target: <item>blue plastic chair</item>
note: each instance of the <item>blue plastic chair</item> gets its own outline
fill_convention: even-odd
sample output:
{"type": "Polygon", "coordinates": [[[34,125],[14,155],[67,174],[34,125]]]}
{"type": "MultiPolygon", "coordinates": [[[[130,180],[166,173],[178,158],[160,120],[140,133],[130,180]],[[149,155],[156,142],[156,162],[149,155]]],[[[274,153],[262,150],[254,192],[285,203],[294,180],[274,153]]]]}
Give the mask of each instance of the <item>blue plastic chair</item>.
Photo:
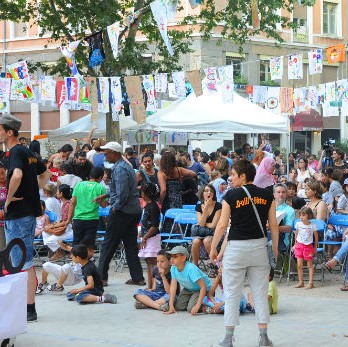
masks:
{"type": "Polygon", "coordinates": [[[45,213],[49,218],[50,222],[53,223],[57,221],[58,219],[58,217],[56,213],[46,210],[45,213]]]}
{"type": "MultiPolygon", "coordinates": [[[[166,211],[164,215],[163,220],[162,226],[163,226],[166,219],[170,219],[175,220],[175,219],[179,214],[183,212],[183,209],[179,208],[171,208],[166,211]]],[[[180,234],[173,234],[174,226],[174,221],[170,231],[171,232],[162,232],[161,230],[161,237],[165,237],[180,236],[180,234]]]]}
{"type": "Polygon", "coordinates": [[[184,205],[181,207],[185,210],[195,211],[196,205],[184,205]]]}

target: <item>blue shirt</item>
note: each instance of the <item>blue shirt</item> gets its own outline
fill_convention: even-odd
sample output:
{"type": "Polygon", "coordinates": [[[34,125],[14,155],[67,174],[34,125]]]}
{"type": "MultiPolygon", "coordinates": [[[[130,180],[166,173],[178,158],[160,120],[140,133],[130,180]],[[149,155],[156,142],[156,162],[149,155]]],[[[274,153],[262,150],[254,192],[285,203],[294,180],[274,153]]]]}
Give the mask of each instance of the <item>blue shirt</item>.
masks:
{"type": "MultiPolygon", "coordinates": [[[[280,224],[280,225],[285,226],[293,226],[293,223],[295,219],[295,210],[285,202],[284,202],[276,208],[276,211],[284,211],[285,215],[280,224]]],[[[280,243],[282,238],[284,243],[287,248],[289,244],[289,239],[290,233],[280,233],[280,243]]]]}
{"type": "Polygon", "coordinates": [[[171,266],[171,275],[172,279],[176,279],[179,282],[180,286],[190,291],[198,291],[201,289],[197,282],[199,279],[203,279],[206,285],[206,289],[207,293],[211,288],[211,284],[210,280],[207,275],[200,270],[197,266],[187,260],[183,271],[179,271],[175,265],[171,266]]]}

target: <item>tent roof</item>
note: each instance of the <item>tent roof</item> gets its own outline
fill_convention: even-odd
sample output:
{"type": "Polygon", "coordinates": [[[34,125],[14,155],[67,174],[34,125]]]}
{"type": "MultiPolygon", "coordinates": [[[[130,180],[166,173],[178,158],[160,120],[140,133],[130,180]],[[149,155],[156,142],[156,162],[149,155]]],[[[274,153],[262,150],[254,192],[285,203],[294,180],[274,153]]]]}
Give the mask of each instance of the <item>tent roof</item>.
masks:
{"type": "Polygon", "coordinates": [[[216,133],[220,132],[247,133],[286,133],[288,130],[288,121],[285,117],[273,113],[260,107],[235,93],[233,103],[223,103],[221,93],[216,93],[212,95],[205,93],[201,96],[197,97],[193,93],[186,98],[178,100],[167,108],[160,110],[155,114],[146,119],[146,125],[142,126],[141,128],[162,131],[170,131],[200,133],[216,133]]]}
{"type": "MultiPolygon", "coordinates": [[[[92,124],[91,113],[85,116],[60,128],[53,130],[48,133],[49,138],[56,141],[68,141],[72,139],[81,139],[87,136],[91,130],[92,124]]],[[[93,132],[93,137],[105,137],[105,131],[106,127],[105,120],[105,114],[98,113],[98,120],[97,124],[98,128],[93,132]]]]}

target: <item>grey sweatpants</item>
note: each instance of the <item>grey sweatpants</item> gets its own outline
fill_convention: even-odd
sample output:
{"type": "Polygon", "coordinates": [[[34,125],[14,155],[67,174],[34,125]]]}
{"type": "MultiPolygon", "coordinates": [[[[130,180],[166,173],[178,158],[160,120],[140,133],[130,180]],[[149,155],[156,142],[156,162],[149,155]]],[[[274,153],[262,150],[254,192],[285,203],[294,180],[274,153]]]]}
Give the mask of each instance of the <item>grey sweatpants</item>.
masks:
{"type": "Polygon", "coordinates": [[[246,272],[250,281],[250,285],[255,305],[255,310],[256,318],[258,323],[269,323],[268,287],[270,267],[268,258],[267,247],[267,238],[260,238],[262,239],[238,240],[228,241],[227,246],[224,253],[222,278],[225,298],[225,303],[224,322],[225,326],[234,326],[239,324],[239,308],[246,272]]]}

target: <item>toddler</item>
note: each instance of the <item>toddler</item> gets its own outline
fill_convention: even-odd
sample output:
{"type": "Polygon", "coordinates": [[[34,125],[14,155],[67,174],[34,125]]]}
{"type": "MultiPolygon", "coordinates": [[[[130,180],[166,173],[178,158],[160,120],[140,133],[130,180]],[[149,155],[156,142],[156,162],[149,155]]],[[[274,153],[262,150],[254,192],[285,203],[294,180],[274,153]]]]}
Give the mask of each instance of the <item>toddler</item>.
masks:
{"type": "Polygon", "coordinates": [[[46,206],[44,201],[42,200],[40,200],[41,207],[42,211],[42,215],[36,218],[36,224],[35,233],[35,237],[37,237],[41,235],[45,230],[45,226],[49,225],[50,223],[49,217],[45,214],[46,206]]]}

